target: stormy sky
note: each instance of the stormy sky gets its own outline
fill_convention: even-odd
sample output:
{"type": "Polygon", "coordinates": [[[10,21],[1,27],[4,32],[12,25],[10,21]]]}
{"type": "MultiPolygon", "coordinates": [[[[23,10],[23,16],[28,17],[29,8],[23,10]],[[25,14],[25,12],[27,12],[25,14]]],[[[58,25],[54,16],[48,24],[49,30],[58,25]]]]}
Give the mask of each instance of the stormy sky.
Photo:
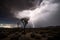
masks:
{"type": "MultiPolygon", "coordinates": [[[[25,12],[24,11],[27,11],[26,13],[28,13],[28,10],[30,10],[29,12],[31,11],[31,13],[33,13],[33,15],[31,15],[32,16],[32,19],[35,19],[33,21],[30,21],[30,23],[28,23],[27,28],[28,26],[32,25],[32,26],[34,25],[34,27],[38,28],[37,27],[45,27],[45,26],[59,26],[60,25],[60,0],[0,0],[0,23],[16,23],[16,22],[19,19],[20,16],[19,15],[21,15],[21,13],[24,14],[25,12]],[[17,14],[18,18],[17,17],[15,17],[17,14]],[[34,11],[37,10],[37,11],[34,11]],[[17,13],[15,14],[15,13],[17,13]],[[33,16],[33,15],[35,15],[33,16]],[[20,14],[19,13],[20,13],[20,14]],[[18,14],[19,14],[19,15],[18,14]],[[32,23],[31,22],[32,22],[32,23]]],[[[28,14],[25,14],[25,15],[28,15],[28,14]]],[[[23,16],[23,15],[22,16],[23,16]]]]}

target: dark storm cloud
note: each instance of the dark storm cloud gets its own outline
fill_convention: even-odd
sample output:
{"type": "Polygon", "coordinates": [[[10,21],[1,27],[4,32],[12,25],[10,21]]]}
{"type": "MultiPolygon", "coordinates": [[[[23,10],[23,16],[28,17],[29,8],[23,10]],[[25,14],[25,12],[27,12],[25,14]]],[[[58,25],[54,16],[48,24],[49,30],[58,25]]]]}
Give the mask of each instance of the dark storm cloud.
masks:
{"type": "MultiPolygon", "coordinates": [[[[0,21],[3,18],[4,19],[4,18],[8,18],[9,20],[11,19],[11,20],[16,20],[16,18],[13,17],[13,15],[14,13],[10,11],[22,11],[22,10],[26,10],[26,9],[34,9],[36,7],[37,4],[40,5],[41,12],[36,17],[40,17],[36,20],[36,22],[34,22],[35,27],[42,27],[43,26],[45,27],[45,26],[54,26],[54,25],[60,25],[60,0],[44,0],[42,1],[42,0],[0,0],[0,21]],[[42,18],[40,14],[45,14],[45,15],[43,15],[43,17],[42,18]],[[39,4],[38,4],[39,1],[39,4]],[[41,3],[41,6],[40,3],[41,3]],[[41,3],[42,2],[42,3],[41,3]]],[[[30,24],[28,25],[29,26],[30,24]]],[[[31,25],[32,25],[32,24],[31,25]]]]}
{"type": "Polygon", "coordinates": [[[13,10],[14,11],[19,11],[29,9],[34,9],[36,5],[38,2],[39,1],[40,2],[43,0],[36,0],[38,1],[35,0],[0,0],[0,17],[12,18],[13,14],[14,13],[9,12],[13,10]]]}
{"type": "Polygon", "coordinates": [[[55,1],[51,1],[54,3],[60,3],[60,0],[53,0],[55,1]]]}
{"type": "MultiPolygon", "coordinates": [[[[42,7],[41,8],[45,7],[45,8],[41,10],[45,15],[42,17],[40,15],[39,20],[38,18],[36,23],[35,21],[35,27],[38,28],[36,27],[40,27],[53,26],[60,26],[60,0],[43,0],[43,2],[41,4],[42,7]],[[44,4],[44,5],[43,6],[43,4],[44,4]]],[[[40,11],[40,13],[41,13],[41,12],[40,11]]],[[[38,15],[39,15],[39,14],[38,13],[38,15]]]]}

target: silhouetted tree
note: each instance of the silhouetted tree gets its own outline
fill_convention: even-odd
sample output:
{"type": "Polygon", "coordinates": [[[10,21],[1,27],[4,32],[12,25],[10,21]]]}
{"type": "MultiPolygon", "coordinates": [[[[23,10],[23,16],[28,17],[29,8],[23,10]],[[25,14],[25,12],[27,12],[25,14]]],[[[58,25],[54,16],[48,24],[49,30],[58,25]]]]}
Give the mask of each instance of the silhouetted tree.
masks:
{"type": "Polygon", "coordinates": [[[25,32],[25,28],[28,23],[29,18],[27,16],[26,18],[22,18],[21,21],[23,23],[24,27],[24,34],[25,32]]]}

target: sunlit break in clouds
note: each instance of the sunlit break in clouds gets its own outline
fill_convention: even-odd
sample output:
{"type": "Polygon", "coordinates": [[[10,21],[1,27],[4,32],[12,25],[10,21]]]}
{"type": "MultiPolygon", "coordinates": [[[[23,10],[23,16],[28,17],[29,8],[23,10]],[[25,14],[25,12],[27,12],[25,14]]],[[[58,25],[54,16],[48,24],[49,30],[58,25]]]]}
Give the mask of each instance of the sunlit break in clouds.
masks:
{"type": "Polygon", "coordinates": [[[37,8],[34,10],[26,10],[19,12],[17,13],[19,14],[15,14],[17,18],[22,19],[20,18],[29,17],[31,21],[35,21],[36,20],[35,16],[38,15],[36,14],[40,12],[40,10],[41,9],[37,8]],[[39,11],[38,12],[38,10],[39,10],[39,11]]]}

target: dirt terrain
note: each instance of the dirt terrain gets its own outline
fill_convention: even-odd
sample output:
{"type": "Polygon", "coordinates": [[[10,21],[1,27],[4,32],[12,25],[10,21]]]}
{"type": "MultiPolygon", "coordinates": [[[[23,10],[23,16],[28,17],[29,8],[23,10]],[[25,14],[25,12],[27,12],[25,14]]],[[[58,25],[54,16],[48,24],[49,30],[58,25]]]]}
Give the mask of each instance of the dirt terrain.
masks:
{"type": "Polygon", "coordinates": [[[0,40],[60,40],[60,26],[52,27],[51,25],[50,27],[40,28],[33,28],[35,29],[31,28],[26,28],[24,33],[24,29],[20,28],[0,28],[0,40]]]}

